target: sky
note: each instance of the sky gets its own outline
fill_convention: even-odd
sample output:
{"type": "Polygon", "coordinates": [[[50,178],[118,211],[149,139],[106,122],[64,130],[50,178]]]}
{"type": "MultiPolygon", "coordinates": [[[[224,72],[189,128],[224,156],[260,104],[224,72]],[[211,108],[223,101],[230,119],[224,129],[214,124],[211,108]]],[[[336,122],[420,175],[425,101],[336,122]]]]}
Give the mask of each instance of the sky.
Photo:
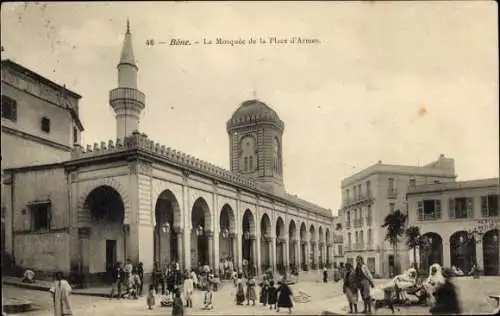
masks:
{"type": "Polygon", "coordinates": [[[229,169],[229,143],[225,123],[243,101],[256,97],[276,110],[285,124],[283,140],[284,179],[287,192],[337,212],[341,205],[340,180],[380,161],[391,164],[422,165],[435,160],[442,154],[454,158],[458,181],[499,176],[499,120],[497,4],[493,1],[455,2],[243,2],[43,3],[1,3],[1,31],[2,59],[9,58],[83,96],[80,102],[80,115],[84,125],[83,144],[90,144],[117,137],[114,114],[108,103],[109,91],[117,86],[117,67],[127,18],[130,22],[135,55],[139,68],[138,88],[146,94],[146,107],[142,114],[140,128],[152,140],[229,169]],[[244,45],[209,45],[173,46],[159,43],[178,39],[202,42],[218,38],[229,40],[256,38],[257,43],[244,45]],[[288,38],[295,37],[318,39],[318,44],[260,44],[259,38],[288,38]],[[145,45],[152,38],[157,45],[145,45]]]}

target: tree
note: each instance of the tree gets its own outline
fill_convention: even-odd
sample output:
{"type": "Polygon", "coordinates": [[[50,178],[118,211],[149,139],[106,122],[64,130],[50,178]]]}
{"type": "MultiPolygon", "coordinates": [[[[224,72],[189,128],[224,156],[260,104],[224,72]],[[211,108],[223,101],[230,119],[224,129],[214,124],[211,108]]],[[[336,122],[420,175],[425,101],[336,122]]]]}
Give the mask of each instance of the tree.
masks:
{"type": "Polygon", "coordinates": [[[399,210],[397,210],[392,213],[388,214],[384,219],[384,224],[380,226],[386,229],[386,233],[385,240],[388,240],[392,246],[394,250],[395,257],[398,257],[397,247],[401,236],[402,237],[405,231],[405,228],[407,216],[399,210]]]}
{"type": "Polygon", "coordinates": [[[408,248],[413,250],[413,259],[415,263],[415,267],[418,271],[418,265],[416,259],[416,249],[420,244],[421,235],[420,232],[419,227],[415,226],[411,226],[406,229],[405,233],[406,237],[406,243],[408,247],[408,248]]]}

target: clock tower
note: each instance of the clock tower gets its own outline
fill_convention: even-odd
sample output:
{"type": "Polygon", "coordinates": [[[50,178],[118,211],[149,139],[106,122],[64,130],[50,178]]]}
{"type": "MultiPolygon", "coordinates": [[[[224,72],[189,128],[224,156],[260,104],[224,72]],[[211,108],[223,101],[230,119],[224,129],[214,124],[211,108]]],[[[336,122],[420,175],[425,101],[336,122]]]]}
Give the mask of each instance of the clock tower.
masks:
{"type": "Polygon", "coordinates": [[[261,187],[276,194],[280,195],[284,194],[283,173],[282,144],[282,139],[284,128],[284,123],[280,119],[277,113],[270,107],[264,103],[258,100],[250,100],[242,103],[234,113],[231,118],[227,123],[227,130],[229,138],[230,148],[230,161],[231,171],[253,178],[258,182],[261,187]]]}

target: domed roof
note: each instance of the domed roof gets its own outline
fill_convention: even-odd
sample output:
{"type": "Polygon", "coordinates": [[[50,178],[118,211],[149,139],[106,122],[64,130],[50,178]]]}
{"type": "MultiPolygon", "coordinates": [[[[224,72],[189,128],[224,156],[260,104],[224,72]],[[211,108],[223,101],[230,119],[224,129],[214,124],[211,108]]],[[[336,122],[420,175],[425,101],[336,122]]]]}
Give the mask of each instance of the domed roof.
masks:
{"type": "Polygon", "coordinates": [[[283,130],[284,124],[280,119],[277,113],[270,107],[264,103],[258,100],[253,100],[248,100],[243,102],[233,114],[227,125],[228,130],[234,127],[251,123],[264,122],[269,122],[274,123],[283,130]]]}

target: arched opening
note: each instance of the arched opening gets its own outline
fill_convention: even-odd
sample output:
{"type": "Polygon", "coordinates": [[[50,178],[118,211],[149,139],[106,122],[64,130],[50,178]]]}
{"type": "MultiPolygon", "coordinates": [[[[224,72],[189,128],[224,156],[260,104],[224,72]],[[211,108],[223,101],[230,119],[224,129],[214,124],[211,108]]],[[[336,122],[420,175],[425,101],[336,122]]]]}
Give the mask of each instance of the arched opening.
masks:
{"type": "Polygon", "coordinates": [[[211,265],[209,248],[210,248],[208,235],[211,233],[210,228],[210,210],[206,201],[200,197],[195,202],[192,209],[191,216],[191,267],[198,267],[206,265],[211,265]]]}
{"type": "Polygon", "coordinates": [[[436,233],[430,232],[422,235],[424,242],[420,247],[420,267],[427,271],[432,264],[437,263],[443,266],[443,241],[440,235],[436,233]]]}
{"type": "Polygon", "coordinates": [[[234,247],[235,241],[235,217],[234,212],[231,207],[227,204],[225,204],[222,209],[220,213],[219,225],[220,229],[219,236],[219,259],[224,267],[224,271],[227,278],[227,273],[231,265],[232,265],[234,269],[234,263],[235,251],[234,247]]]}
{"type": "Polygon", "coordinates": [[[277,269],[279,273],[284,274],[285,270],[285,235],[285,231],[283,219],[280,217],[278,217],[276,223],[276,247],[277,269]]]}
{"type": "Polygon", "coordinates": [[[106,273],[109,277],[118,262],[125,262],[127,258],[125,233],[127,233],[127,228],[124,224],[125,209],[122,197],[112,186],[103,185],[92,190],[86,198],[84,206],[89,212],[90,216],[89,253],[82,256],[88,258],[88,266],[90,274],[101,274],[106,273]]]}
{"type": "Polygon", "coordinates": [[[243,232],[242,245],[242,249],[243,267],[244,273],[248,274],[253,267],[255,263],[253,253],[253,246],[255,238],[255,225],[254,218],[252,212],[248,209],[246,209],[243,216],[242,226],[243,232]]]}
{"type": "Polygon", "coordinates": [[[499,251],[500,247],[499,240],[499,229],[494,229],[485,233],[483,237],[483,253],[484,275],[499,275],[499,251]]]}
{"type": "Polygon", "coordinates": [[[309,230],[310,240],[310,247],[311,251],[310,252],[310,256],[309,260],[311,263],[311,269],[316,269],[316,263],[317,265],[315,258],[316,260],[316,240],[317,240],[315,232],[315,227],[312,225],[311,225],[309,230]]]}
{"type": "Polygon", "coordinates": [[[331,240],[330,231],[327,227],[325,235],[326,251],[326,263],[327,267],[330,267],[331,261],[331,240]]]}
{"type": "Polygon", "coordinates": [[[261,236],[261,271],[267,271],[271,266],[271,248],[272,250],[271,244],[272,238],[271,240],[272,235],[271,230],[271,222],[269,217],[267,214],[263,214],[261,218],[260,226],[261,236]]]}
{"type": "Polygon", "coordinates": [[[289,247],[290,267],[292,268],[296,268],[297,263],[296,252],[295,250],[297,246],[296,243],[297,230],[296,225],[294,220],[292,219],[289,224],[289,247]]]}
{"type": "Polygon", "coordinates": [[[470,239],[466,231],[458,231],[450,236],[450,263],[452,267],[454,266],[459,269],[466,273],[471,270],[476,261],[476,254],[475,241],[473,237],[470,239]]]}
{"type": "Polygon", "coordinates": [[[307,232],[306,227],[304,223],[302,223],[300,227],[300,260],[301,268],[302,270],[306,270],[307,260],[306,254],[307,236],[307,232]]]}
{"type": "Polygon", "coordinates": [[[177,199],[171,191],[165,190],[158,197],[155,207],[155,216],[154,245],[154,262],[161,267],[164,267],[175,262],[180,262],[179,248],[178,235],[178,229],[180,226],[180,209],[177,199]]]}

